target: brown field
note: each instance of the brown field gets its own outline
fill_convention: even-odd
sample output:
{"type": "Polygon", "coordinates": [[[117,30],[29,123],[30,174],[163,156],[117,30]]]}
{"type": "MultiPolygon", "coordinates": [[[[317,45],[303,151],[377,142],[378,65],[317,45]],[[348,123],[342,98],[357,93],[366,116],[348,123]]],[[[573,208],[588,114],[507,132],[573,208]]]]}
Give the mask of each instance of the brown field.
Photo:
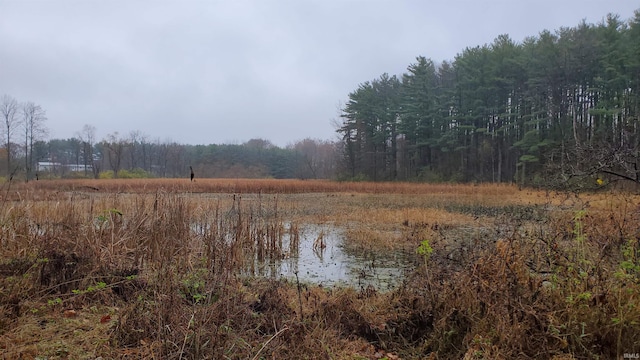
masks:
{"type": "Polygon", "coordinates": [[[555,193],[503,185],[471,185],[227,179],[156,179],[148,180],[73,180],[4,184],[0,189],[0,351],[4,359],[207,359],[545,359],[622,358],[624,354],[640,353],[640,196],[603,189],[591,194],[555,193]],[[255,272],[255,262],[281,259],[297,252],[299,228],[307,223],[345,227],[347,245],[382,252],[400,248],[418,249],[426,239],[433,250],[429,257],[415,253],[415,266],[398,287],[386,293],[374,287],[348,288],[329,287],[258,276],[255,272]]]}

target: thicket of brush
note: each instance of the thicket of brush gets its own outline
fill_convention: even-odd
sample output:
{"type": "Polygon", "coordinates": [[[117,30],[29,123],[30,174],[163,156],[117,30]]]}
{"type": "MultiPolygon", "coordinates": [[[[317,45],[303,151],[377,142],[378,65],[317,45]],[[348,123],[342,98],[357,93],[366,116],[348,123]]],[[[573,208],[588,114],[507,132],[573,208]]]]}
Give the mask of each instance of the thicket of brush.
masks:
{"type": "MultiPolygon", "coordinates": [[[[506,205],[497,200],[471,203],[469,199],[491,198],[501,193],[530,196],[509,187],[460,187],[458,194],[454,187],[398,191],[425,194],[434,208],[401,205],[389,189],[362,191],[382,194],[359,205],[366,210],[376,199],[378,208],[360,221],[395,222],[404,241],[417,246],[428,239],[434,253],[418,255],[416,269],[397,290],[385,294],[372,289],[329,289],[282,280],[257,277],[261,264],[295,253],[299,238],[298,226],[302,209],[361,200],[350,195],[327,205],[317,203],[302,205],[275,195],[224,194],[208,195],[131,183],[127,194],[115,182],[92,182],[89,188],[61,189],[70,183],[52,183],[6,188],[0,206],[0,350],[5,358],[45,356],[52,358],[142,358],[175,359],[346,358],[521,358],[612,358],[640,352],[640,210],[637,197],[613,194],[573,197],[569,206],[565,195],[551,196],[536,194],[542,200],[530,206],[506,205]],[[451,218],[461,213],[480,218],[487,227],[482,231],[434,220],[436,210],[451,218]],[[57,336],[55,344],[24,340],[33,337],[57,336]],[[87,323],[73,323],[77,311],[87,323]],[[69,341],[69,337],[87,337],[88,342],[69,341]]],[[[244,193],[257,193],[286,184],[254,182],[244,193]]],[[[304,186],[335,186],[321,182],[304,186]]],[[[335,213],[334,218],[350,215],[335,213]]]]}

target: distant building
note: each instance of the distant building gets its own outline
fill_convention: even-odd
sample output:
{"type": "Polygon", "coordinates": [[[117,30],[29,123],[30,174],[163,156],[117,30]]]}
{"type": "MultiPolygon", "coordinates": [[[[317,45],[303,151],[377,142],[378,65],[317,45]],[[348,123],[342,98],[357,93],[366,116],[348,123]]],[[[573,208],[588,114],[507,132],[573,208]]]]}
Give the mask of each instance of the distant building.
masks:
{"type": "Polygon", "coordinates": [[[63,169],[74,172],[91,171],[93,169],[92,165],[76,164],[70,164],[64,165],[57,162],[43,161],[37,163],[36,168],[36,172],[46,172],[58,170],[63,169]]]}
{"type": "Polygon", "coordinates": [[[82,172],[86,170],[87,171],[92,171],[92,165],[76,164],[68,164],[70,165],[66,165],[66,168],[74,172],[82,172]]]}
{"type": "Polygon", "coordinates": [[[55,162],[44,161],[42,162],[38,162],[36,166],[36,171],[40,172],[53,171],[57,169],[62,167],[62,164],[55,162]]]}

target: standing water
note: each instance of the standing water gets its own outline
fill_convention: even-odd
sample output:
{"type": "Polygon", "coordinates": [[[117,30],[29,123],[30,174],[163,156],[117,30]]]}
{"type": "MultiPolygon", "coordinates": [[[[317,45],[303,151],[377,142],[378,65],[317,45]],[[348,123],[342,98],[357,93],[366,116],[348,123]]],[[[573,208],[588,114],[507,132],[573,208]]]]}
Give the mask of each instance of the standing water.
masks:
{"type": "Polygon", "coordinates": [[[381,291],[391,290],[403,280],[405,271],[414,266],[413,258],[415,253],[409,250],[395,250],[357,249],[345,243],[344,229],[326,225],[306,225],[300,227],[300,234],[298,252],[289,254],[280,260],[263,262],[257,266],[256,272],[260,275],[271,277],[295,280],[297,274],[300,281],[327,286],[348,286],[356,288],[366,288],[371,286],[381,291]]]}

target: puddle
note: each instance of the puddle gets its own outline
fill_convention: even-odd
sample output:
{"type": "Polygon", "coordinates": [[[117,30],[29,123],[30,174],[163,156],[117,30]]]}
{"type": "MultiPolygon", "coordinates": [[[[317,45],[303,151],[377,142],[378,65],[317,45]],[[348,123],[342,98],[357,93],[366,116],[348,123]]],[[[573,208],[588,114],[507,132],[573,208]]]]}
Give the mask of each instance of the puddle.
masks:
{"type": "MultiPolygon", "coordinates": [[[[307,225],[300,227],[299,247],[297,254],[290,254],[284,259],[257,264],[254,275],[278,278],[285,278],[295,281],[296,271],[300,281],[327,286],[349,286],[358,289],[372,286],[379,291],[385,291],[393,289],[403,280],[405,271],[414,268],[415,253],[409,249],[392,251],[356,250],[344,245],[344,230],[326,225],[307,225]],[[317,245],[317,239],[321,236],[324,244],[324,249],[317,245]]],[[[289,239],[285,237],[283,241],[286,247],[289,239]]]]}

